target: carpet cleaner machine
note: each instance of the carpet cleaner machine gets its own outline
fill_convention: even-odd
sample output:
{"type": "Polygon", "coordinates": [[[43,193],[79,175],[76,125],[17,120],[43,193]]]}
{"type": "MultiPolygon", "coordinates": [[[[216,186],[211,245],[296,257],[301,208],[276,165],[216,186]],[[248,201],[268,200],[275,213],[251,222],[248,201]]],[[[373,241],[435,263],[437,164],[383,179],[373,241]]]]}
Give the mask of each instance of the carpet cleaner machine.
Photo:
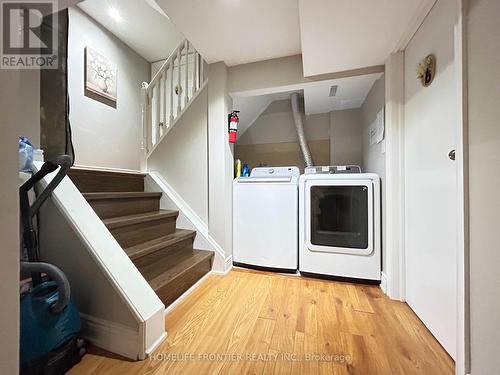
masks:
{"type": "Polygon", "coordinates": [[[52,161],[48,161],[19,188],[20,208],[22,231],[23,254],[21,258],[21,275],[29,277],[21,282],[20,297],[20,374],[33,374],[54,375],[63,374],[80,361],[86,350],[86,341],[78,336],[81,329],[79,313],[71,297],[71,291],[69,282],[63,271],[54,265],[40,261],[40,252],[37,233],[38,214],[41,207],[54,190],[67,174],[71,166],[71,158],[63,154],[52,161]],[[59,169],[50,183],[41,191],[30,205],[29,191],[47,175],[55,171],[59,169]]]}

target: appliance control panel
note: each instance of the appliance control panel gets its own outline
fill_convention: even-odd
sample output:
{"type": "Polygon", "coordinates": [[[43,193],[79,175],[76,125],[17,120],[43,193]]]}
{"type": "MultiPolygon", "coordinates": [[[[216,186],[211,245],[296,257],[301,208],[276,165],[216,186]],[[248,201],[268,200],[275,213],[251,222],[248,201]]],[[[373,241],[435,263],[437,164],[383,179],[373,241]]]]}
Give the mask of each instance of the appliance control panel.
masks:
{"type": "Polygon", "coordinates": [[[300,176],[300,171],[298,167],[294,166],[287,167],[259,167],[253,168],[251,172],[250,177],[291,177],[296,176],[296,177],[300,176]]]}
{"type": "Polygon", "coordinates": [[[343,166],[321,166],[305,167],[305,174],[330,174],[353,173],[361,173],[361,168],[356,165],[347,165],[343,166]]]}

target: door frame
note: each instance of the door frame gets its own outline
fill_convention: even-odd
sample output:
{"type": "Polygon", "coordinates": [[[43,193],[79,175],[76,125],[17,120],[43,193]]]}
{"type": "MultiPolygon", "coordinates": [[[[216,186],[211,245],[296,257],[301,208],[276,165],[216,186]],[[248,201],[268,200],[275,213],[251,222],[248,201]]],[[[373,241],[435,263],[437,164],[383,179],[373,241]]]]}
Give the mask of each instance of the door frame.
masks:
{"type": "MultiPolygon", "coordinates": [[[[437,0],[427,0],[422,3],[418,13],[396,48],[387,60],[385,73],[386,95],[386,196],[391,198],[386,202],[385,254],[387,267],[382,274],[384,291],[390,298],[405,301],[406,288],[405,237],[405,211],[404,120],[404,52],[410,41],[433,7],[437,0]]],[[[468,155],[468,131],[466,42],[466,20],[467,0],[456,0],[458,13],[454,33],[454,45],[457,67],[457,83],[456,101],[459,112],[457,124],[456,166],[457,170],[457,306],[457,353],[455,365],[456,375],[465,375],[470,373],[470,320],[469,303],[470,299],[469,286],[469,221],[468,188],[469,184],[468,155]]]]}

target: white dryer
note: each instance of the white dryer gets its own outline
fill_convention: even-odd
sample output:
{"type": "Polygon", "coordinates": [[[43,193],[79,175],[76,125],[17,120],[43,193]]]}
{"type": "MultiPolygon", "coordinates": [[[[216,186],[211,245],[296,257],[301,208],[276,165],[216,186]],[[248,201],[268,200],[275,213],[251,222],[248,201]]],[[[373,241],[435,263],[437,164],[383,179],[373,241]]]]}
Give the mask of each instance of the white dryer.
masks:
{"type": "Polygon", "coordinates": [[[266,167],[264,168],[254,168],[249,177],[242,177],[234,179],[233,192],[233,265],[296,272],[298,264],[298,181],[300,174],[298,167],[266,167]]]}
{"type": "Polygon", "coordinates": [[[313,173],[300,176],[299,184],[299,269],[302,274],[309,274],[361,280],[376,283],[381,281],[381,213],[380,182],[379,176],[375,174],[363,173],[321,174],[313,173]]]}

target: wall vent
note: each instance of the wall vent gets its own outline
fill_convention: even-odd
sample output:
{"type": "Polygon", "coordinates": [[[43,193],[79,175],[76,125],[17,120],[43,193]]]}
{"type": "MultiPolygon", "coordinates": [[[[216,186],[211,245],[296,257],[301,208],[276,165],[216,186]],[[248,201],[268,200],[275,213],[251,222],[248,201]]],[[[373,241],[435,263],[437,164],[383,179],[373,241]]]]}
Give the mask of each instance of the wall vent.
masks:
{"type": "Polygon", "coordinates": [[[337,91],[338,87],[338,85],[334,85],[330,87],[329,97],[332,97],[336,96],[337,91]]]}

